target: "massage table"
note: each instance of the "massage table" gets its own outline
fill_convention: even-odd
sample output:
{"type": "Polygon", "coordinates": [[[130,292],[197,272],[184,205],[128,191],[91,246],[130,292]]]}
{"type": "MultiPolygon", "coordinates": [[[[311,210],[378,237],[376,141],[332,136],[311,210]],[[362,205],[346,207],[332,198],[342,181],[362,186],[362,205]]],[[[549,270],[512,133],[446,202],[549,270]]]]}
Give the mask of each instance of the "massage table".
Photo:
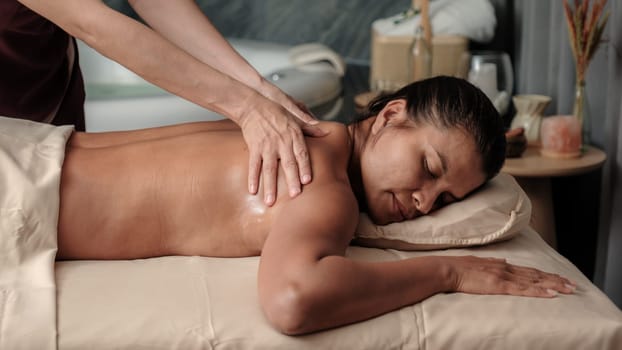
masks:
{"type": "Polygon", "coordinates": [[[511,240],[476,248],[421,252],[409,252],[351,246],[346,253],[350,258],[371,261],[393,260],[426,255],[471,255],[506,258],[511,262],[561,274],[577,282],[578,288],[574,294],[545,299],[499,295],[438,294],[419,303],[358,323],[308,335],[292,337],[280,334],[267,323],[259,307],[256,284],[259,257],[242,258],[168,257],[128,261],[83,261],[57,262],[55,268],[57,298],[58,344],[60,349],[247,349],[553,349],[622,349],[622,315],[619,309],[574,266],[545,243],[535,231],[527,229],[511,240]]]}
{"type": "Polygon", "coordinates": [[[560,274],[576,282],[578,286],[574,294],[547,299],[500,295],[438,294],[418,303],[354,324],[301,336],[285,336],[271,327],[260,310],[257,293],[257,274],[259,258],[166,257],[123,261],[71,261],[55,262],[58,209],[58,188],[65,143],[72,129],[0,118],[0,184],[5,187],[0,192],[0,349],[335,349],[622,349],[622,312],[570,262],[545,243],[535,231],[527,226],[511,239],[475,247],[406,252],[397,250],[350,246],[347,251],[348,258],[369,261],[387,261],[427,255],[470,255],[505,258],[511,263],[560,274]]]}

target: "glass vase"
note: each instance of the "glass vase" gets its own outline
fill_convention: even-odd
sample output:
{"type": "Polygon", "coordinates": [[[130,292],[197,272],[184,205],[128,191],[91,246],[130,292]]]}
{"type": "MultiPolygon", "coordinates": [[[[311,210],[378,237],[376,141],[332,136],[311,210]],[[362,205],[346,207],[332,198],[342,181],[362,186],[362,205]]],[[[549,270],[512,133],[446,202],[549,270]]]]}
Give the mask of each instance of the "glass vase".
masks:
{"type": "Polygon", "coordinates": [[[585,151],[587,146],[590,144],[591,130],[591,122],[589,112],[589,107],[584,80],[576,82],[575,93],[575,97],[573,110],[573,114],[579,121],[582,129],[581,133],[582,139],[582,150],[585,151]]]}

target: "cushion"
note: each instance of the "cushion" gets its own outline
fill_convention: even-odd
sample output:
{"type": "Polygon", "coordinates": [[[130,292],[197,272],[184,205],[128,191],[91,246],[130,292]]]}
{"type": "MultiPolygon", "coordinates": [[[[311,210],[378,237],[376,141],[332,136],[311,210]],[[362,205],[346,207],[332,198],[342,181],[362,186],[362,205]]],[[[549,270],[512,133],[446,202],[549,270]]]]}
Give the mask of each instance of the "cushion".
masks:
{"type": "Polygon", "coordinates": [[[424,216],[412,220],[380,226],[374,224],[366,214],[361,213],[354,243],[363,246],[404,250],[423,250],[482,245],[508,239],[514,236],[522,229],[528,226],[531,216],[531,204],[529,198],[511,175],[502,173],[489,181],[482,187],[461,201],[453,203],[424,216]]]}

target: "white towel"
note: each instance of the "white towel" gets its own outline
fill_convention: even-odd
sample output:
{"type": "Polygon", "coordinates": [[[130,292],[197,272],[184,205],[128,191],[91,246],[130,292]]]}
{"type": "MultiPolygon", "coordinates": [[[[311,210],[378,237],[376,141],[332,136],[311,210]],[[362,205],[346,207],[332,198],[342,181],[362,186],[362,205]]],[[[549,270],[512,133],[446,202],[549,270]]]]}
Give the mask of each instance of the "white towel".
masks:
{"type": "Polygon", "coordinates": [[[61,168],[64,159],[65,145],[72,131],[72,126],[59,127],[27,121],[0,117],[0,349],[56,349],[56,296],[54,272],[55,255],[57,250],[57,226],[59,206],[59,192],[61,168]]]}
{"type": "MultiPolygon", "coordinates": [[[[493,7],[488,0],[436,0],[430,2],[430,19],[433,35],[445,34],[461,35],[478,42],[488,42],[493,39],[496,23],[496,19],[493,7]]],[[[373,22],[372,27],[378,33],[388,36],[410,36],[414,35],[415,29],[419,24],[421,16],[418,15],[406,18],[402,13],[391,17],[377,20],[373,22]]]]}

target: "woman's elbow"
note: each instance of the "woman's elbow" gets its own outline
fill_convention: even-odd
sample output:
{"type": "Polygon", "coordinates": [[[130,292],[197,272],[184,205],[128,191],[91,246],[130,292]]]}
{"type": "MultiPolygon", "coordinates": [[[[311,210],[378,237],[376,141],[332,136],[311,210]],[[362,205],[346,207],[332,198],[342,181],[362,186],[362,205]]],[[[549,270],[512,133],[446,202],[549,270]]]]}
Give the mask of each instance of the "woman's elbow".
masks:
{"type": "Polygon", "coordinates": [[[293,282],[289,282],[280,287],[269,287],[265,292],[260,294],[260,304],[267,319],[274,328],[280,332],[287,335],[298,335],[314,331],[310,324],[311,318],[311,313],[314,308],[314,302],[312,297],[307,293],[303,292],[299,284],[293,282]]]}

